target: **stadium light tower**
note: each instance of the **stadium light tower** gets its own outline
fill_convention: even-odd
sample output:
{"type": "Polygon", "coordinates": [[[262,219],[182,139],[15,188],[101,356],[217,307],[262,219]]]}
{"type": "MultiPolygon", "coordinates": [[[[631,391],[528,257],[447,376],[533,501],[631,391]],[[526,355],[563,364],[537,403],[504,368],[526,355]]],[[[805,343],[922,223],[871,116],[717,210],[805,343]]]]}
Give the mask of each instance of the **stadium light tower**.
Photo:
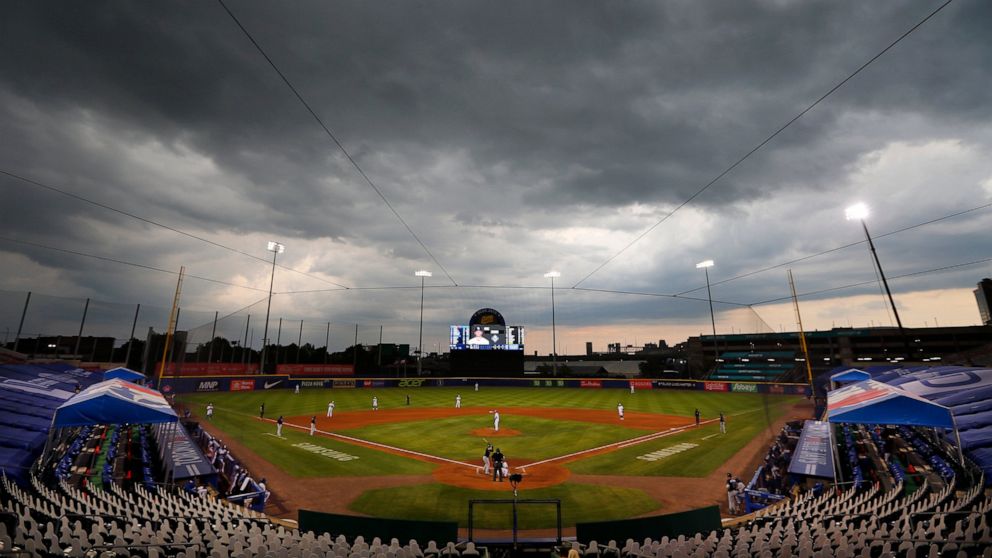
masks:
{"type": "Polygon", "coordinates": [[[421,278],[421,290],[420,313],[419,339],[418,344],[417,373],[419,377],[421,375],[422,367],[423,325],[423,313],[424,299],[425,277],[432,277],[432,272],[425,270],[419,270],[414,275],[421,278]]]}
{"type": "Polygon", "coordinates": [[[713,260],[706,260],[696,264],[697,269],[703,268],[706,280],[708,300],[711,318],[712,331],[715,339],[716,334],[714,313],[711,292],[710,283],[708,277],[708,268],[715,266],[713,260]]]}
{"type": "Polygon", "coordinates": [[[877,270],[881,279],[901,336],[903,340],[906,352],[906,359],[911,360],[912,356],[902,323],[890,289],[875,248],[873,241],[866,224],[866,219],[870,214],[870,208],[864,203],[860,202],[845,208],[845,216],[847,220],[860,220],[877,270]]]}
{"type": "Polygon", "coordinates": [[[558,278],[562,275],[557,271],[550,271],[544,274],[544,278],[549,278],[551,281],[552,316],[552,322],[553,344],[552,350],[553,368],[553,375],[557,376],[557,358],[556,330],[555,307],[554,284],[555,278],[558,278]]]}
{"type": "Polygon", "coordinates": [[[273,241],[269,241],[267,245],[267,250],[273,252],[272,269],[270,280],[270,285],[264,329],[263,338],[263,344],[260,367],[260,372],[264,373],[266,364],[266,349],[268,342],[267,332],[268,328],[271,305],[271,301],[273,292],[274,276],[276,265],[276,261],[278,254],[283,253],[286,247],[283,244],[273,241]]]}

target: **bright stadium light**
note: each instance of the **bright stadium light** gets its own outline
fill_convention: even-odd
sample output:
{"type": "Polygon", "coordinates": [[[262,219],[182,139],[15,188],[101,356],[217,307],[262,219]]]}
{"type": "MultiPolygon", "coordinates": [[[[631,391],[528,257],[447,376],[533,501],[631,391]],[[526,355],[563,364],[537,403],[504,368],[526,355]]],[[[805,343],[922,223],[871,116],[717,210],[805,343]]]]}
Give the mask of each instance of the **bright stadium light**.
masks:
{"type": "Polygon", "coordinates": [[[710,283],[708,276],[708,268],[713,267],[715,262],[711,259],[696,263],[696,269],[703,269],[705,274],[709,307],[711,318],[711,323],[714,340],[714,358],[716,362],[720,362],[716,338],[715,320],[710,283]]]}
{"type": "Polygon", "coordinates": [[[860,202],[850,206],[845,209],[845,216],[847,220],[865,220],[870,214],[869,207],[864,203],[860,202]]]}
{"type": "Polygon", "coordinates": [[[267,250],[273,252],[272,269],[270,280],[270,286],[268,298],[266,317],[262,343],[263,343],[260,366],[260,372],[265,372],[266,358],[266,347],[268,343],[267,331],[269,322],[269,317],[270,313],[276,263],[276,259],[278,255],[284,252],[285,248],[283,244],[272,241],[267,242],[267,250]]]}
{"type": "Polygon", "coordinates": [[[860,220],[871,254],[891,307],[904,345],[907,359],[912,357],[909,343],[890,289],[871,236],[867,227],[865,220],[870,214],[869,208],[865,203],[859,202],[850,206],[845,209],[845,216],[847,220],[860,220]]]}
{"type": "Polygon", "coordinates": [[[421,290],[420,313],[420,318],[419,337],[417,353],[417,373],[420,377],[422,369],[422,361],[423,327],[423,315],[424,297],[425,279],[428,277],[432,277],[432,272],[425,270],[415,271],[415,276],[421,278],[421,290]]]}

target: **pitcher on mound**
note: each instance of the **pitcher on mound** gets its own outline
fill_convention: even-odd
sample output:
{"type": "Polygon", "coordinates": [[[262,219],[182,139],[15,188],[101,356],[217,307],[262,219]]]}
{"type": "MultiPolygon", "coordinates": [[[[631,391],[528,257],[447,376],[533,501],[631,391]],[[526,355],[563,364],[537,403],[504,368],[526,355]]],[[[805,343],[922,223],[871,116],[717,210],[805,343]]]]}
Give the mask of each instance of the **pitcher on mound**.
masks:
{"type": "Polygon", "coordinates": [[[495,432],[498,432],[499,430],[500,415],[498,411],[499,410],[493,410],[489,412],[493,415],[493,427],[495,432]]]}

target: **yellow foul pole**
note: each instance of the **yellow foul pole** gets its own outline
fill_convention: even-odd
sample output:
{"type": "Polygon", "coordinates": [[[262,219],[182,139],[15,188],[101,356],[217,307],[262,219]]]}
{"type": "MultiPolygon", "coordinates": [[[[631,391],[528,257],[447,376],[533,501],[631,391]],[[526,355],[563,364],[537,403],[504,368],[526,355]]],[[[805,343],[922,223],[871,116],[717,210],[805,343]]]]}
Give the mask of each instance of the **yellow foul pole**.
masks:
{"type": "Polygon", "coordinates": [[[157,388],[161,388],[161,381],[164,376],[166,364],[169,353],[174,332],[176,326],[177,310],[181,294],[181,287],[185,271],[185,267],[181,265],[172,307],[170,314],[163,351],[162,357],[158,374],[157,388]]]}
{"type": "Polygon", "coordinates": [[[812,394],[813,386],[813,378],[810,358],[807,345],[800,312],[793,275],[790,268],[788,271],[788,277],[793,300],[797,323],[799,330],[800,345],[803,353],[807,372],[807,377],[811,392],[812,394]]]}

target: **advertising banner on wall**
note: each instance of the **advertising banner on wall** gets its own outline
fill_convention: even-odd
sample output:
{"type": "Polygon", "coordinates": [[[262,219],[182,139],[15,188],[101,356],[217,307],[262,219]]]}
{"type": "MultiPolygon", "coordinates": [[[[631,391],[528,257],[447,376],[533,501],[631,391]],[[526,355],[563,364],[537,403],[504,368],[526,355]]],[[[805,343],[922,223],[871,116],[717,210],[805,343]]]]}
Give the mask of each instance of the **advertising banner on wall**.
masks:
{"type": "Polygon", "coordinates": [[[758,392],[758,385],[751,383],[732,383],[731,386],[731,391],[735,392],[756,393],[758,392]]]}
{"type": "Polygon", "coordinates": [[[632,386],[637,390],[646,389],[653,389],[653,384],[652,380],[646,379],[631,379],[628,383],[632,386]]]}
{"type": "Polygon", "coordinates": [[[685,380],[655,380],[654,383],[657,388],[664,389],[685,389],[692,390],[699,389],[700,383],[695,381],[685,380]]]}
{"type": "Polygon", "coordinates": [[[708,381],[704,383],[704,389],[707,391],[715,391],[724,392],[729,391],[729,384],[724,382],[712,382],[708,381]]]}
{"type": "MultiPolygon", "coordinates": [[[[258,373],[258,364],[234,363],[167,363],[165,369],[165,376],[200,376],[223,375],[250,375],[258,373]]],[[[160,369],[156,364],[156,371],[160,369]]]]}
{"type": "Polygon", "coordinates": [[[293,376],[315,376],[319,377],[340,376],[350,376],[354,375],[354,368],[352,364],[278,364],[276,368],[277,374],[287,374],[293,376]]]}
{"type": "Polygon", "coordinates": [[[602,388],[602,380],[593,379],[591,380],[580,380],[580,388],[602,388]]]}
{"type": "Polygon", "coordinates": [[[253,391],[255,388],[255,379],[230,379],[230,391],[253,391]]]}

